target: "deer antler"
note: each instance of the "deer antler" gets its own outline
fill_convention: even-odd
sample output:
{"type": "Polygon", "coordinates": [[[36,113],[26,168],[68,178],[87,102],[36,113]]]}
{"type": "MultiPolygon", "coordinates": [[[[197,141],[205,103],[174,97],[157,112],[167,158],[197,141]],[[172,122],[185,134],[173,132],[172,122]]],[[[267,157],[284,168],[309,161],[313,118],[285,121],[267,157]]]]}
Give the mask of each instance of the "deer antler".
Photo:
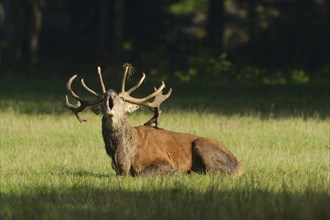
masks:
{"type": "MultiPolygon", "coordinates": [[[[80,123],[81,122],[86,122],[86,120],[81,118],[78,114],[85,109],[85,108],[90,106],[94,106],[98,104],[102,101],[102,95],[98,93],[91,89],[85,84],[83,79],[81,79],[81,83],[86,90],[97,97],[97,99],[93,101],[91,101],[85,100],[80,97],[72,90],[71,85],[74,80],[77,76],[77,74],[76,74],[69,79],[67,83],[67,91],[77,100],[77,104],[75,105],[69,103],[69,99],[67,95],[65,96],[66,100],[66,102],[65,107],[66,107],[72,111],[76,116],[80,123]]],[[[100,67],[98,67],[98,74],[102,89],[102,92],[105,93],[106,91],[103,81],[100,67]]]]}
{"type": "MultiPolygon", "coordinates": [[[[103,97],[102,96],[102,94],[97,93],[93,90],[88,87],[85,83],[83,79],[81,79],[81,83],[86,90],[94,95],[99,98],[103,97]]],[[[101,69],[98,65],[98,75],[100,82],[102,90],[103,95],[106,91],[105,85],[104,84],[102,75],[101,70],[101,69]]]]}
{"type": "MultiPolygon", "coordinates": [[[[172,89],[170,89],[164,96],[162,93],[162,92],[156,95],[154,101],[150,103],[150,101],[148,107],[154,112],[154,116],[143,125],[150,126],[154,123],[156,128],[159,127],[159,119],[161,112],[160,106],[162,102],[163,102],[171,95],[172,91],[172,89]]],[[[155,88],[154,88],[155,90],[157,89],[155,88]]]]}
{"type": "Polygon", "coordinates": [[[143,125],[150,125],[154,123],[155,123],[155,127],[158,127],[159,123],[159,118],[161,113],[160,106],[162,102],[163,102],[171,95],[172,89],[170,89],[168,93],[164,95],[163,96],[162,92],[165,87],[165,82],[164,84],[163,80],[161,85],[158,89],[154,88],[155,91],[147,96],[143,98],[135,98],[129,95],[131,94],[131,93],[140,87],[146,77],[144,73],[143,74],[143,75],[137,84],[127,91],[125,91],[125,84],[127,76],[128,71],[131,66],[127,64],[125,70],[123,74],[122,85],[121,93],[119,94],[124,100],[134,104],[141,105],[145,106],[149,108],[154,112],[154,116],[143,125]],[[153,98],[155,99],[151,102],[148,101],[153,98]]]}

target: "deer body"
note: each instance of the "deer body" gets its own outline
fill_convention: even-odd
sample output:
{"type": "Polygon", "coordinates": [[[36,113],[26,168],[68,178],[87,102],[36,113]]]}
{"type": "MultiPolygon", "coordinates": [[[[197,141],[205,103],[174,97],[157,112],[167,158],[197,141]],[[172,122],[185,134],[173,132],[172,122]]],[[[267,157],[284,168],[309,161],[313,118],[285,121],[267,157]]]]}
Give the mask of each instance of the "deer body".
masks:
{"type": "Polygon", "coordinates": [[[107,154],[112,158],[112,166],[118,175],[138,175],[161,174],[168,174],[180,172],[203,172],[210,171],[231,174],[239,174],[242,170],[240,165],[237,160],[221,143],[194,135],[174,132],[148,126],[144,126],[132,127],[128,122],[126,117],[118,121],[118,124],[109,121],[110,119],[103,115],[102,126],[102,133],[107,154]]]}
{"type": "Polygon", "coordinates": [[[77,75],[70,78],[67,85],[67,90],[78,102],[77,106],[70,104],[66,95],[66,107],[73,111],[80,122],[84,121],[78,114],[86,107],[91,106],[96,107],[100,105],[103,116],[102,121],[102,134],[107,154],[111,157],[113,169],[120,175],[132,175],[136,176],[141,175],[170,174],[181,172],[185,173],[194,172],[212,172],[228,174],[238,174],[242,173],[242,167],[235,157],[224,145],[217,141],[208,139],[194,135],[164,130],[158,128],[158,120],[160,113],[160,104],[170,96],[172,90],[170,89],[168,93],[163,96],[162,91],[165,87],[164,83],[151,94],[143,98],[137,99],[129,95],[140,86],[146,76],[144,75],[136,85],[127,91],[125,91],[125,81],[129,67],[130,66],[126,66],[122,83],[122,91],[118,94],[111,89],[106,91],[103,81],[100,68],[98,68],[99,76],[102,88],[102,94],[97,93],[86,85],[83,80],[81,82],[85,89],[97,97],[98,99],[94,101],[87,101],[82,99],[72,91],[71,84],[77,75]],[[134,127],[129,124],[126,113],[131,113],[138,109],[140,105],[146,106],[154,112],[154,116],[143,126],[134,127]],[[151,126],[155,122],[155,127],[151,126]],[[148,101],[154,99],[152,102],[148,101]]]}

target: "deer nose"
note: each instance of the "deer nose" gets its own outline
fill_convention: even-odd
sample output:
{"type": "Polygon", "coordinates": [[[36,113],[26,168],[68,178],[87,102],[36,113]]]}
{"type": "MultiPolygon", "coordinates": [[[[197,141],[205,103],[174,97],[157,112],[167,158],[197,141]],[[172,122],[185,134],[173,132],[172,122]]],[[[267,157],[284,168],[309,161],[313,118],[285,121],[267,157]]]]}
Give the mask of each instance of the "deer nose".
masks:
{"type": "Polygon", "coordinates": [[[107,93],[108,93],[109,98],[114,99],[116,95],[116,94],[113,90],[109,90],[107,93]]]}

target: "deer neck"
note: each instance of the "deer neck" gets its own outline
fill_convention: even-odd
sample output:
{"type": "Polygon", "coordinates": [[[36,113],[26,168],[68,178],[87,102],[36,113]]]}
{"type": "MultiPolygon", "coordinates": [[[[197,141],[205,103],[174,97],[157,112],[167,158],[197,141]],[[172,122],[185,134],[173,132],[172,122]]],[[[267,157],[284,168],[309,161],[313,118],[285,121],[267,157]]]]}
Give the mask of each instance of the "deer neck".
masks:
{"type": "Polygon", "coordinates": [[[118,174],[124,174],[130,172],[131,164],[132,159],[135,153],[136,147],[136,132],[134,128],[129,124],[127,117],[123,117],[116,120],[112,120],[106,117],[103,117],[102,122],[102,132],[105,144],[106,150],[108,154],[112,159],[113,164],[113,168],[115,169],[118,174]]]}

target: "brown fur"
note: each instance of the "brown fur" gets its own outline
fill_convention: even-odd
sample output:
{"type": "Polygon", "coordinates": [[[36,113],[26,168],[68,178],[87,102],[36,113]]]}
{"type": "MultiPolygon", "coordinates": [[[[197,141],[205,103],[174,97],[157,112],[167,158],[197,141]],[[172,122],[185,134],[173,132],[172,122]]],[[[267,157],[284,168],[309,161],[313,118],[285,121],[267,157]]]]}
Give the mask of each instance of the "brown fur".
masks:
{"type": "Polygon", "coordinates": [[[141,175],[164,174],[170,174],[180,172],[214,172],[228,174],[240,174],[242,170],[241,166],[232,153],[219,142],[194,135],[175,132],[159,129],[149,126],[132,127],[128,122],[125,115],[115,122],[110,118],[104,116],[102,122],[102,132],[107,152],[112,159],[113,167],[117,174],[122,175],[141,175]]]}

